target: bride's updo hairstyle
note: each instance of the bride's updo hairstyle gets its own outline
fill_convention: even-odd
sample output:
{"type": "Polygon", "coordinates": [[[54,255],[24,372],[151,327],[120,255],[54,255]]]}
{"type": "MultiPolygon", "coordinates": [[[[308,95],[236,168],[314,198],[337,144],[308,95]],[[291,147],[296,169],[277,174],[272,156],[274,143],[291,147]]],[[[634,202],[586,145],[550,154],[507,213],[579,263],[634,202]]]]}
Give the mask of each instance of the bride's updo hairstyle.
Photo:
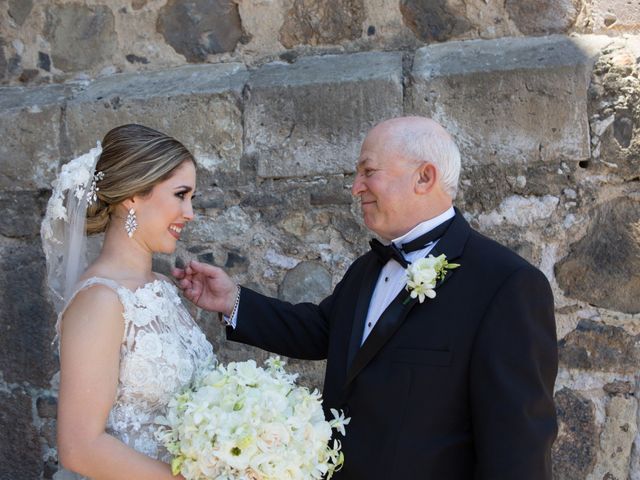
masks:
{"type": "Polygon", "coordinates": [[[154,186],[171,177],[176,169],[186,161],[195,162],[194,157],[178,140],[155,130],[138,124],[127,124],[113,129],[106,134],[102,143],[102,152],[97,162],[96,171],[104,173],[102,179],[97,182],[97,201],[87,208],[86,230],[88,235],[104,232],[109,224],[110,216],[121,202],[136,195],[143,196],[150,194],[154,186]]]}

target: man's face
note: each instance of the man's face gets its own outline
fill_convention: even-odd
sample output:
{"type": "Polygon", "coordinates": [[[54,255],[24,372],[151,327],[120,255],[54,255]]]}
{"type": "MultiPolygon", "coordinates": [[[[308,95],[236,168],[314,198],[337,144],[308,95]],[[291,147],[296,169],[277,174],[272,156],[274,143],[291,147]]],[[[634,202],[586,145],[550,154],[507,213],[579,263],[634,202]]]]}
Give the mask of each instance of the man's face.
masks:
{"type": "Polygon", "coordinates": [[[352,195],[360,197],[364,221],[367,227],[382,238],[389,240],[403,235],[414,226],[411,222],[416,213],[411,211],[415,206],[415,195],[414,186],[418,176],[418,165],[405,159],[396,151],[388,146],[390,142],[385,141],[387,136],[376,128],[372,130],[363,143],[356,171],[356,176],[352,189],[352,195]]]}

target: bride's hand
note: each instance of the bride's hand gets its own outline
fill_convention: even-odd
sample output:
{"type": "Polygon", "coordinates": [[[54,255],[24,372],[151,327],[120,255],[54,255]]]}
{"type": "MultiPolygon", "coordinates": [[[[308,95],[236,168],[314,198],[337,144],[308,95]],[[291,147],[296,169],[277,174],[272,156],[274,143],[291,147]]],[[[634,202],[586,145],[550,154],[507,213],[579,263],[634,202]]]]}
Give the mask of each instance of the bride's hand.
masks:
{"type": "Polygon", "coordinates": [[[222,313],[228,316],[231,314],[234,306],[238,287],[222,269],[214,266],[194,261],[191,261],[185,269],[174,268],[172,272],[184,294],[188,299],[199,307],[208,310],[222,313]]]}

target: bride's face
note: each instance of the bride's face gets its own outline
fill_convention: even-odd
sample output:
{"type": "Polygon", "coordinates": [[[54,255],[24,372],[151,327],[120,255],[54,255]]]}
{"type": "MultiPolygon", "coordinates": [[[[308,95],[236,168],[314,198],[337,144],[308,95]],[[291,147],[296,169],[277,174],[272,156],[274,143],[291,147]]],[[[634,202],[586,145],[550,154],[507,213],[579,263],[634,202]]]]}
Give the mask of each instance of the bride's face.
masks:
{"type": "Polygon", "coordinates": [[[194,164],[190,161],[185,161],[176,169],[171,177],[163,182],[156,185],[148,196],[142,197],[135,197],[135,209],[138,227],[133,238],[154,253],[172,253],[176,247],[176,243],[185,224],[194,218],[192,199],[195,190],[196,174],[194,164]]]}

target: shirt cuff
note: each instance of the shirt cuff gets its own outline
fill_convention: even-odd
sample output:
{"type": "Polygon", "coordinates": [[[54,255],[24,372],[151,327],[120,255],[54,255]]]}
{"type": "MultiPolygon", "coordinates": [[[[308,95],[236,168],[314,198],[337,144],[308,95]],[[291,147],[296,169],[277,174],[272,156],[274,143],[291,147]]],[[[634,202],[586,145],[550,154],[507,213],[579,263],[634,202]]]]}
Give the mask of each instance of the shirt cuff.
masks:
{"type": "Polygon", "coordinates": [[[232,315],[231,317],[225,316],[227,315],[222,315],[222,321],[226,327],[227,325],[233,329],[237,328],[236,327],[237,321],[237,308],[236,310],[232,315]]]}

